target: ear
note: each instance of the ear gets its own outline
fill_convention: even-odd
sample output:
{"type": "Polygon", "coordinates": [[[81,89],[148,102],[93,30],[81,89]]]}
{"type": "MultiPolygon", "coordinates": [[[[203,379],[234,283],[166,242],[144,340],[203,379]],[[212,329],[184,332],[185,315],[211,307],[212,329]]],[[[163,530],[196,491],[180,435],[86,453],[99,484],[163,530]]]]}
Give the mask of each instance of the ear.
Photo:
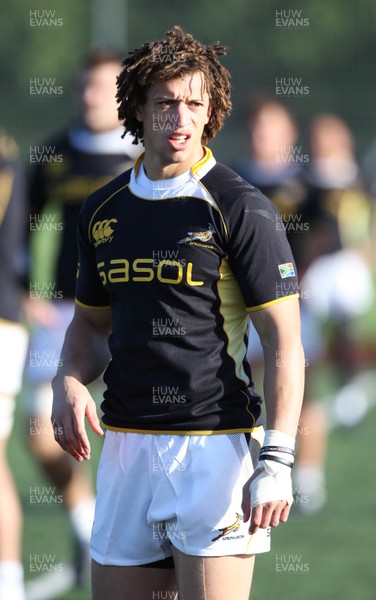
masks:
{"type": "Polygon", "coordinates": [[[208,106],[207,115],[205,122],[206,125],[209,121],[211,116],[211,108],[212,107],[208,106]]]}

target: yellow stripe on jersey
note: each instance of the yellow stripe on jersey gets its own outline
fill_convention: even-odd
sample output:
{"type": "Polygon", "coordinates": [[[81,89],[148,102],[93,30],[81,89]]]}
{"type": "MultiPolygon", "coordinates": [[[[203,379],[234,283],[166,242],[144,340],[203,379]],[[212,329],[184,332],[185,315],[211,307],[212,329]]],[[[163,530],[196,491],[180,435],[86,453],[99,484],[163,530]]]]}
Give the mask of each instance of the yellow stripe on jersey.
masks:
{"type": "Polygon", "coordinates": [[[0,173],[0,224],[1,224],[5,216],[6,211],[11,197],[13,185],[14,178],[14,174],[11,169],[4,168],[0,173]]]}
{"type": "Polygon", "coordinates": [[[290,295],[275,299],[265,303],[259,305],[254,307],[247,307],[247,309],[248,313],[257,311],[282,302],[296,298],[299,298],[299,293],[295,293],[290,295]]]}
{"type": "Polygon", "coordinates": [[[119,192],[125,189],[129,186],[129,181],[127,184],[121,187],[111,194],[108,198],[103,201],[97,209],[93,213],[89,223],[88,230],[88,238],[92,243],[93,241],[91,234],[91,229],[93,221],[95,217],[95,216],[102,207],[119,192]]]}
{"type": "Polygon", "coordinates": [[[227,349],[227,353],[234,361],[236,376],[248,386],[250,382],[249,378],[244,370],[243,362],[247,350],[244,338],[248,329],[249,318],[239,286],[231,269],[230,268],[226,257],[224,257],[219,268],[220,279],[217,283],[217,289],[220,302],[219,311],[223,318],[223,330],[226,335],[228,340],[227,349]]]}
{"type": "Polygon", "coordinates": [[[111,306],[110,305],[104,306],[93,306],[85,304],[77,299],[76,297],[75,300],[75,304],[83,308],[91,310],[107,310],[111,309],[111,306]]]}
{"type": "Polygon", "coordinates": [[[253,421],[253,426],[255,423],[255,418],[250,409],[251,400],[249,396],[242,390],[239,391],[245,396],[246,400],[246,412],[252,417],[253,421]]]}
{"type": "Polygon", "coordinates": [[[207,197],[201,198],[206,201],[212,206],[219,212],[224,229],[227,240],[229,236],[228,231],[227,225],[221,210],[213,197],[204,185],[201,180],[198,182],[202,188],[205,192],[207,197]]]}
{"type": "Polygon", "coordinates": [[[258,429],[258,427],[242,428],[235,429],[211,430],[150,430],[144,429],[124,428],[107,425],[101,420],[101,424],[103,428],[111,431],[127,433],[152,434],[157,435],[196,435],[200,436],[209,435],[221,435],[235,433],[250,433],[253,438],[252,434],[255,429],[258,429]]]}

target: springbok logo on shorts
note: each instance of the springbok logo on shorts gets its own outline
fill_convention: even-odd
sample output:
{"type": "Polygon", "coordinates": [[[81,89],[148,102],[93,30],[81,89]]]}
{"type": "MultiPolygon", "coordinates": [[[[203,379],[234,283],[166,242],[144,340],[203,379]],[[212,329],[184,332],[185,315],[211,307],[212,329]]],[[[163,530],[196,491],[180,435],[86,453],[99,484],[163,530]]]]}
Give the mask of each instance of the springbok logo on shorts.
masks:
{"type": "Polygon", "coordinates": [[[205,231],[187,232],[188,236],[178,241],[179,244],[188,244],[195,241],[200,242],[207,242],[213,238],[213,236],[216,232],[214,227],[210,222],[208,225],[208,230],[205,231]]]}
{"type": "Polygon", "coordinates": [[[92,231],[92,237],[94,238],[95,242],[94,246],[96,247],[101,244],[112,241],[114,231],[111,226],[114,223],[118,223],[117,219],[109,219],[101,221],[97,221],[93,226],[92,231]]]}
{"type": "MultiPolygon", "coordinates": [[[[242,518],[240,514],[236,513],[236,521],[232,524],[224,528],[220,529],[221,533],[219,535],[212,539],[212,543],[213,542],[221,538],[225,538],[229,533],[234,533],[238,531],[240,527],[241,522],[241,518],[242,518]]],[[[245,537],[243,536],[239,536],[239,538],[241,537],[245,537]]]]}

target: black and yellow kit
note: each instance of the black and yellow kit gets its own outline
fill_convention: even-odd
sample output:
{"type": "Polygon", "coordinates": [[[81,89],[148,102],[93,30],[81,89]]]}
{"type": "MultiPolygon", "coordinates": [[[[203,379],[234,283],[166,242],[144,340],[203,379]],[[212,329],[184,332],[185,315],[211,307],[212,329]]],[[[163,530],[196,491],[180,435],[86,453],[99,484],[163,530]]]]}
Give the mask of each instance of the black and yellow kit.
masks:
{"type": "Polygon", "coordinates": [[[249,313],[298,295],[293,259],[278,213],[269,200],[230,169],[216,162],[207,147],[202,159],[187,172],[173,179],[151,181],[146,177],[141,156],[134,169],[124,173],[89,197],[83,206],[79,221],[79,263],[76,296],[77,303],[88,308],[112,307],[112,331],[109,342],[112,358],[104,377],[107,388],[102,406],[106,428],[122,431],[197,434],[249,431],[259,420],[261,399],[253,388],[251,370],[246,358],[249,313]]]}

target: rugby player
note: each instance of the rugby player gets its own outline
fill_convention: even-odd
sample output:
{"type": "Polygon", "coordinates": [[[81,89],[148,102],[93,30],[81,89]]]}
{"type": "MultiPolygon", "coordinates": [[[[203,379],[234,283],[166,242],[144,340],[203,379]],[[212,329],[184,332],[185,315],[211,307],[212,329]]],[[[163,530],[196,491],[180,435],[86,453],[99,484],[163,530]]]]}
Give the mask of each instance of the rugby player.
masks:
{"type": "Polygon", "coordinates": [[[22,527],[23,517],[21,504],[8,460],[8,443],[13,427],[16,398],[22,387],[22,375],[27,351],[28,339],[22,307],[25,254],[24,236],[27,208],[25,175],[19,155],[19,149],[14,139],[1,131],[0,136],[0,282],[1,286],[0,305],[0,403],[2,414],[0,426],[0,598],[11,598],[15,600],[25,600],[24,582],[22,560],[22,527]]]}
{"type": "MultiPolygon", "coordinates": [[[[30,360],[26,366],[25,377],[27,388],[25,412],[29,422],[38,423],[44,435],[30,435],[29,440],[30,449],[52,483],[63,498],[74,536],[76,555],[75,564],[77,585],[85,585],[90,563],[88,549],[94,513],[94,494],[91,483],[91,474],[81,469],[54,442],[53,432],[48,427],[52,404],[51,380],[56,371],[56,363],[62,347],[65,332],[74,314],[75,278],[77,259],[76,231],[79,212],[83,202],[89,194],[125,170],[133,166],[136,158],[142,151],[142,146],[133,145],[131,135],[125,140],[121,140],[122,126],[118,119],[116,97],[116,78],[121,68],[121,55],[114,51],[97,49],[91,52],[80,70],[78,79],[80,119],[37,150],[30,189],[30,228],[33,241],[45,231],[56,231],[59,238],[56,254],[52,253],[51,272],[54,290],[42,287],[32,292],[32,297],[27,306],[29,319],[33,326],[30,341],[30,360]],[[61,223],[48,221],[43,212],[48,209],[61,212],[61,223]]],[[[32,262],[38,259],[32,251],[32,262]]]]}
{"type": "Polygon", "coordinates": [[[207,144],[221,128],[231,109],[229,74],[218,59],[227,50],[218,43],[207,47],[176,26],[162,40],[146,43],[126,57],[118,81],[119,114],[127,132],[144,142],[145,152],[133,168],[92,194],[82,206],[78,229],[79,249],[75,315],[67,330],[58,372],[53,381],[54,399],[52,418],[57,443],[79,461],[90,460],[90,446],[85,427],[85,417],[96,434],[106,433],[98,474],[96,510],[91,543],[93,600],[178,596],[186,600],[247,600],[250,591],[255,554],[270,550],[270,529],[287,520],[292,501],[291,470],[294,459],[294,443],[302,401],[304,361],[300,338],[299,309],[294,261],[278,214],[271,202],[229,168],[216,162],[207,144]],[[266,433],[262,428],[261,399],[253,386],[250,366],[246,362],[247,326],[250,316],[264,347],[265,373],[266,433]],[[102,424],[97,416],[95,404],[86,387],[106,367],[106,339],[112,356],[104,376],[105,385],[102,424]],[[256,448],[259,461],[253,468],[251,452],[256,448]]]}

